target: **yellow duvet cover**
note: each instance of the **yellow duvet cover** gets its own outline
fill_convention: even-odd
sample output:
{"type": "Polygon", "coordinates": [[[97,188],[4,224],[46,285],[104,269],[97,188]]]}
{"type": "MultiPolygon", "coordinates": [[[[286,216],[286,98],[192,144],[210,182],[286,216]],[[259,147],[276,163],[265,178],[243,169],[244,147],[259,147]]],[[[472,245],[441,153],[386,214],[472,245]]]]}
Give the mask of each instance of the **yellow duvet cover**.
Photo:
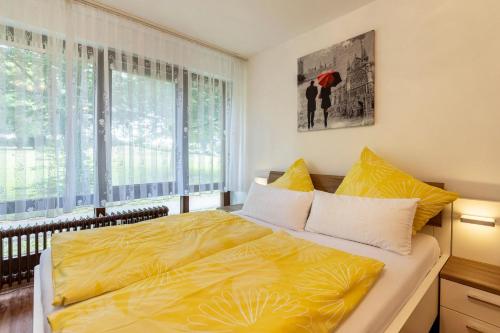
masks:
{"type": "Polygon", "coordinates": [[[375,282],[385,264],[378,261],[318,245],[289,235],[282,231],[217,253],[168,272],[152,276],[122,289],[70,306],[52,314],[48,318],[54,333],[63,332],[115,332],[125,333],[148,332],[172,333],[179,332],[217,333],[242,332],[262,333],[267,332],[280,333],[309,332],[313,333],[330,332],[354,309],[375,282]]]}
{"type": "Polygon", "coordinates": [[[220,251],[264,236],[272,232],[271,229],[256,225],[235,215],[220,211],[205,211],[165,217],[131,225],[95,229],[68,233],[54,234],[51,241],[53,270],[54,305],[67,305],[97,296],[110,291],[116,290],[153,275],[159,274],[220,251]]]}

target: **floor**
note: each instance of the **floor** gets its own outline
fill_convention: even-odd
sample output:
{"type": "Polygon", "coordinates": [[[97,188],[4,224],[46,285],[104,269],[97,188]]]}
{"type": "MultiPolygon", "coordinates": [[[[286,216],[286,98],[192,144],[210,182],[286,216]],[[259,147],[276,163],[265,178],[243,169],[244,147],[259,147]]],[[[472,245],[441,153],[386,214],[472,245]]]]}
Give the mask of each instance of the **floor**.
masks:
{"type": "Polygon", "coordinates": [[[33,285],[28,285],[19,289],[3,292],[0,293],[0,333],[32,333],[32,320],[33,298],[33,285]]]}

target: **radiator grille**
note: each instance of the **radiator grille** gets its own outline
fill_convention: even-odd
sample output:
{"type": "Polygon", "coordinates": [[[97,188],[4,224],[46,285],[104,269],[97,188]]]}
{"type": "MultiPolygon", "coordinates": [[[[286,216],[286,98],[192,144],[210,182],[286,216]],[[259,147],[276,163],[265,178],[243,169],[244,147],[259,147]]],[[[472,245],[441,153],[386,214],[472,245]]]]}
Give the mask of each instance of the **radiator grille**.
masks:
{"type": "Polygon", "coordinates": [[[0,290],[6,286],[11,287],[16,283],[20,285],[24,282],[30,282],[34,275],[34,267],[39,264],[40,253],[50,245],[50,239],[52,234],[56,233],[89,229],[119,225],[126,224],[132,224],[168,215],[168,208],[164,206],[137,210],[117,212],[105,216],[44,223],[31,226],[23,226],[4,230],[0,230],[0,290]]]}

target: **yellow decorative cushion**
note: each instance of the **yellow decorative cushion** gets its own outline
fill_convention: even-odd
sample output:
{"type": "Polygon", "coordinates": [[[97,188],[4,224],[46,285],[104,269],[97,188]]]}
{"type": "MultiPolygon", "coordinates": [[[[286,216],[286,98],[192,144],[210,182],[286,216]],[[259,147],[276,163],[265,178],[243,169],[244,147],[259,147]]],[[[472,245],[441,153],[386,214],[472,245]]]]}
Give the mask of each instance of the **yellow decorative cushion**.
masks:
{"type": "Polygon", "coordinates": [[[382,159],[374,153],[369,148],[365,148],[362,152],[359,160],[350,170],[337,190],[335,194],[351,195],[356,196],[380,198],[420,198],[417,208],[413,223],[413,233],[421,230],[430,219],[438,214],[445,206],[458,198],[458,194],[441,189],[427,184],[398,169],[382,159]]]}
{"type": "Polygon", "coordinates": [[[308,192],[314,190],[314,187],[311,178],[304,160],[301,158],[294,162],[288,169],[284,174],[275,181],[269,185],[281,188],[298,191],[308,192]]]}

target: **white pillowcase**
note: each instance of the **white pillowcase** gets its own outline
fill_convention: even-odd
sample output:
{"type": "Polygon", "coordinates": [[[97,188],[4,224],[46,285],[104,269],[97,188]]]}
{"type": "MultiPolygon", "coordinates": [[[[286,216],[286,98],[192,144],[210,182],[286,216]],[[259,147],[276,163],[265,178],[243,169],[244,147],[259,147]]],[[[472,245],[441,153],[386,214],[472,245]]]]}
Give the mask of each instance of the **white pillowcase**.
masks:
{"type": "Polygon", "coordinates": [[[412,224],[419,199],[385,199],[338,195],[320,191],[314,191],[314,199],[305,230],[328,235],[371,245],[405,255],[410,254],[411,250],[412,224]]]}
{"type": "Polygon", "coordinates": [[[313,192],[307,192],[295,191],[269,186],[261,185],[254,182],[251,186],[245,202],[241,212],[243,214],[279,226],[300,231],[304,230],[304,228],[313,198],[313,192]]]}

